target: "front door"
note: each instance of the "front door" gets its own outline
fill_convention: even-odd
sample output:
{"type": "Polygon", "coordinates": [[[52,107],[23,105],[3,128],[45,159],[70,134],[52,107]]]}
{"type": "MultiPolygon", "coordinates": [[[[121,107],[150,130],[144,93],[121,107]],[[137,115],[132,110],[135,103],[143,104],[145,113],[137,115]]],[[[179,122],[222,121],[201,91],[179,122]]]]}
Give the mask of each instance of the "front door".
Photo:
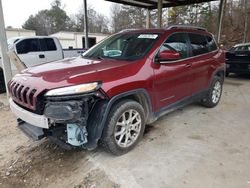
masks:
{"type": "Polygon", "coordinates": [[[31,39],[26,39],[19,41],[16,45],[16,51],[18,56],[23,63],[28,67],[29,67],[41,64],[46,62],[46,58],[44,53],[45,52],[41,50],[41,48],[39,40],[34,38],[35,39],[29,38],[31,39]]]}
{"type": "Polygon", "coordinates": [[[156,91],[156,100],[158,104],[156,110],[158,111],[161,109],[179,101],[191,95],[191,83],[193,79],[191,69],[192,65],[189,61],[189,50],[188,46],[187,35],[183,33],[175,33],[168,37],[158,52],[165,50],[174,50],[180,54],[180,59],[173,61],[168,61],[160,62],[156,64],[154,70],[155,74],[154,87],[156,91]]]}

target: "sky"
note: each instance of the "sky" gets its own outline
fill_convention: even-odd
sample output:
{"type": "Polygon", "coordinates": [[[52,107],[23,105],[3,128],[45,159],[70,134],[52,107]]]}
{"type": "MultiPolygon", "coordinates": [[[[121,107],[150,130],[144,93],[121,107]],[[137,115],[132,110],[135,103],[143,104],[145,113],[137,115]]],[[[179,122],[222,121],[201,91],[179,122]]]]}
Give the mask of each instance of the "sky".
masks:
{"type": "MultiPolygon", "coordinates": [[[[4,16],[5,24],[6,27],[11,26],[15,28],[21,28],[21,27],[31,14],[36,14],[39,10],[48,9],[50,8],[50,5],[53,0],[2,0],[4,16]]],[[[109,16],[109,12],[110,6],[112,3],[104,1],[105,0],[87,0],[88,5],[92,6],[98,13],[101,13],[107,16],[109,16]]],[[[64,10],[66,11],[69,16],[74,14],[78,12],[79,10],[83,5],[83,0],[62,0],[62,5],[66,6],[65,7],[64,10]]]]}

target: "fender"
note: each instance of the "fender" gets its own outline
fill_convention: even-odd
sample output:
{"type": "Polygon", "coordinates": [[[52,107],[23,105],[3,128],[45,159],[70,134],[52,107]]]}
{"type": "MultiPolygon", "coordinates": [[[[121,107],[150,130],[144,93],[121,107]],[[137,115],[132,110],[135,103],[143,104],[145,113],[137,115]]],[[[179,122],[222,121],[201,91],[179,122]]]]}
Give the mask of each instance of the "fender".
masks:
{"type": "Polygon", "coordinates": [[[212,75],[209,82],[209,86],[210,86],[213,80],[213,79],[217,73],[218,75],[219,72],[223,72],[223,80],[224,82],[225,70],[225,65],[224,65],[220,67],[215,70],[212,75]]]}
{"type": "Polygon", "coordinates": [[[135,94],[143,94],[146,100],[146,104],[145,106],[147,109],[146,123],[152,121],[153,117],[153,115],[151,99],[148,93],[145,89],[135,89],[137,90],[133,90],[119,94],[111,98],[111,100],[101,101],[97,103],[89,117],[87,128],[88,136],[88,141],[89,142],[84,145],[87,149],[91,150],[96,148],[97,146],[98,140],[101,138],[104,127],[108,117],[110,111],[115,102],[116,102],[121,99],[135,94]]]}

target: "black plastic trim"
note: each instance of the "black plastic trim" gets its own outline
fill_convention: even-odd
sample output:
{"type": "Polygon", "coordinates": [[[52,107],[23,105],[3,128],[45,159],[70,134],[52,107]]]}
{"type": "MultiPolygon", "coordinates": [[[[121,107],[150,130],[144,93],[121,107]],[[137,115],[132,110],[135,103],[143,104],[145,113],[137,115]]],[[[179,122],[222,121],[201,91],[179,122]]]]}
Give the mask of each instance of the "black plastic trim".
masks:
{"type": "Polygon", "coordinates": [[[118,101],[118,100],[134,94],[144,94],[146,98],[147,106],[149,114],[148,118],[148,122],[151,123],[152,121],[152,117],[153,113],[152,109],[152,105],[150,97],[148,93],[145,89],[135,89],[137,90],[133,90],[119,94],[115,96],[108,101],[102,101],[96,104],[93,111],[90,116],[89,119],[87,127],[88,135],[88,143],[84,146],[88,149],[93,149],[97,147],[98,140],[100,139],[102,135],[103,129],[107,120],[109,113],[114,103],[118,101]]]}
{"type": "Polygon", "coordinates": [[[18,124],[18,128],[24,132],[26,136],[27,135],[30,139],[31,138],[34,140],[39,140],[45,137],[45,135],[43,129],[32,125],[27,123],[23,121],[19,121],[18,124]]]}

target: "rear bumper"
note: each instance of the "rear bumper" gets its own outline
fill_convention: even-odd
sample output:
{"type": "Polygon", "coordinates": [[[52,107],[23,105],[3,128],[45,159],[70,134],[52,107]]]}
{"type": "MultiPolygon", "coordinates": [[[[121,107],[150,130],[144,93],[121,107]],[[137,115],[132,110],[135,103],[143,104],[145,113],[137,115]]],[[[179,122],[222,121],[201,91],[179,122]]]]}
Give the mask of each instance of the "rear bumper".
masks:
{"type": "Polygon", "coordinates": [[[249,74],[250,72],[250,63],[246,62],[242,63],[243,62],[226,62],[226,71],[229,73],[240,73],[249,74]]]}
{"type": "Polygon", "coordinates": [[[232,69],[227,69],[226,72],[229,73],[233,73],[246,74],[250,74],[250,70],[246,70],[232,69]]]}
{"type": "Polygon", "coordinates": [[[41,115],[38,115],[33,113],[26,110],[25,110],[14,103],[14,102],[10,97],[9,102],[11,110],[16,116],[18,118],[28,123],[29,124],[33,125],[37,127],[48,129],[49,127],[48,120],[45,116],[41,115]]]}

